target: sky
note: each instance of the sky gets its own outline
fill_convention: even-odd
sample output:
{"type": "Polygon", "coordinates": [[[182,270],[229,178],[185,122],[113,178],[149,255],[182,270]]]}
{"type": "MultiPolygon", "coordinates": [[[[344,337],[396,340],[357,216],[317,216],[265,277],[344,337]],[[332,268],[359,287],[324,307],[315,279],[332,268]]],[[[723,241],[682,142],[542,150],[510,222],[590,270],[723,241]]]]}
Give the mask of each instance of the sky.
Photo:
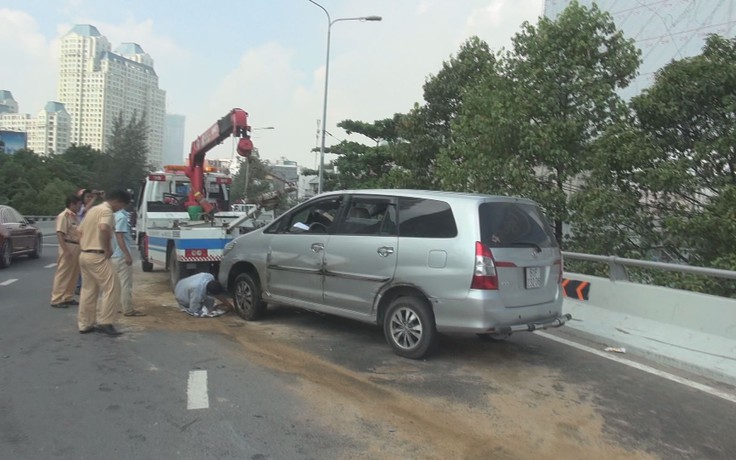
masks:
{"type": "MultiPolygon", "coordinates": [[[[76,24],[93,24],[115,47],[124,42],[137,42],[153,58],[161,89],[166,91],[167,112],[186,116],[185,151],[196,137],[236,106],[249,112],[254,143],[262,158],[274,161],[285,158],[309,168],[316,168],[317,124],[321,118],[324,89],[327,25],[326,13],[306,0],[219,0],[215,1],[129,0],[125,2],[102,0],[0,0],[0,89],[11,90],[21,113],[37,114],[49,100],[57,100],[59,40],[76,24]],[[274,127],[271,131],[257,128],[274,127]]],[[[409,111],[415,103],[422,103],[422,86],[428,76],[435,74],[468,37],[476,34],[495,50],[508,47],[524,21],[535,22],[543,12],[544,0],[316,0],[330,12],[332,19],[376,15],[383,17],[381,22],[340,21],[332,26],[327,117],[327,146],[344,139],[369,142],[359,135],[347,136],[336,124],[345,118],[371,122],[409,111]]],[[[230,158],[234,151],[229,139],[209,154],[207,158],[230,158]]]]}

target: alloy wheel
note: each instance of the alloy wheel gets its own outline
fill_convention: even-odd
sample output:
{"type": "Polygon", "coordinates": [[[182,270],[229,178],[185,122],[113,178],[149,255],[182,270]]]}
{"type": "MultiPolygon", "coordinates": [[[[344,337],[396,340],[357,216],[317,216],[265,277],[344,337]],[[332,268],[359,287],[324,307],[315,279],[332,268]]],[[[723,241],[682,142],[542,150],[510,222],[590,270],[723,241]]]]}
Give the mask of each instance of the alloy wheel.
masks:
{"type": "Polygon", "coordinates": [[[390,320],[390,332],[394,342],[402,349],[411,349],[417,346],[421,339],[423,331],[423,326],[420,318],[412,309],[403,307],[396,310],[390,320]]]}

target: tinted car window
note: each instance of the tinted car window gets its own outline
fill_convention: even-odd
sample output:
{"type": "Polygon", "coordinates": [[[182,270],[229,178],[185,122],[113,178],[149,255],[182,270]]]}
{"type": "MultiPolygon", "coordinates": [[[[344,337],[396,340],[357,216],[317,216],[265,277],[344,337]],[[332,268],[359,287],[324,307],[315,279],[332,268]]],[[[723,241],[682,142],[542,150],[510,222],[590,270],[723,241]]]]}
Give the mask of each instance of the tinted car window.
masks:
{"type": "Polygon", "coordinates": [[[397,230],[396,221],[396,209],[389,198],[363,197],[357,197],[352,199],[345,214],[345,218],[337,226],[336,233],[348,235],[381,235],[388,236],[395,235],[397,230]]]}
{"type": "Polygon", "coordinates": [[[437,238],[452,238],[457,236],[457,228],[453,213],[449,204],[442,201],[429,199],[407,198],[399,198],[399,236],[404,237],[437,238]]]}
{"type": "Polygon", "coordinates": [[[278,224],[269,228],[266,233],[280,232],[289,233],[326,233],[330,231],[339,211],[342,201],[342,197],[318,200],[296,210],[292,213],[279,220],[278,224]]]}
{"type": "Polygon", "coordinates": [[[541,248],[557,246],[551,226],[546,218],[535,205],[519,203],[491,202],[481,203],[479,210],[479,214],[481,237],[482,242],[492,248],[531,246],[537,246],[541,248]]]}

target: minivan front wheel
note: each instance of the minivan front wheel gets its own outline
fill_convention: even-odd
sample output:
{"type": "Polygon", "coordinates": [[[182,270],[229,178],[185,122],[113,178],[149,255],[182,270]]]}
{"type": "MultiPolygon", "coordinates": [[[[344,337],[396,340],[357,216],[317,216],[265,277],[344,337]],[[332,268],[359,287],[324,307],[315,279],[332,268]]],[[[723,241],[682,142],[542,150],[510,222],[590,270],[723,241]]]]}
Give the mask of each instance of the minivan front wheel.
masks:
{"type": "Polygon", "coordinates": [[[260,284],[248,273],[242,273],[236,277],[234,284],[234,305],[236,313],[242,318],[247,321],[254,321],[259,319],[264,315],[267,306],[261,297],[260,284]]]}
{"type": "Polygon", "coordinates": [[[432,311],[426,301],[418,297],[408,296],[397,297],[392,301],[386,313],[383,326],[386,339],[397,355],[412,359],[420,359],[433,351],[436,346],[438,336],[432,311]]]}

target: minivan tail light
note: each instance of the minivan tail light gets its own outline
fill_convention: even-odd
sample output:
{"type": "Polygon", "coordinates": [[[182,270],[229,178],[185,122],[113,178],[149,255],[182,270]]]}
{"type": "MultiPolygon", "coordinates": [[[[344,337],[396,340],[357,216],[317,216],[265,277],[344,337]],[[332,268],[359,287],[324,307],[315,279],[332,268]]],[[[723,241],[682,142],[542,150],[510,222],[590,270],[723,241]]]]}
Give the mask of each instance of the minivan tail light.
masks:
{"type": "Polygon", "coordinates": [[[563,280],[564,264],[564,260],[561,254],[559,259],[555,260],[554,264],[559,266],[558,284],[561,284],[563,280]]]}
{"type": "Polygon", "coordinates": [[[480,242],[475,242],[475,267],[471,285],[471,289],[488,290],[498,290],[498,279],[495,262],[491,250],[484,244],[480,242]]]}

